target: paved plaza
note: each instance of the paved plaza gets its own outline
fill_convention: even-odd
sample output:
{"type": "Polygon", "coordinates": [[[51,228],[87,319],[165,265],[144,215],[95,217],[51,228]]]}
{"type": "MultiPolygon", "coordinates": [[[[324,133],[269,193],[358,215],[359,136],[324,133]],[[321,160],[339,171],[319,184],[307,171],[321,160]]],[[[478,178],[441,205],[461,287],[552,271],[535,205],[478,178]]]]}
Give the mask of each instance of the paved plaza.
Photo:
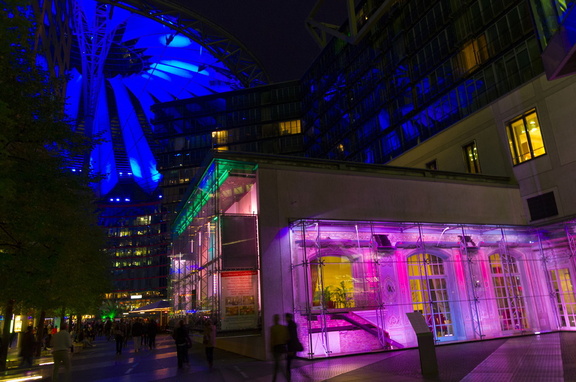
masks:
{"type": "MultiPolygon", "coordinates": [[[[545,382],[576,381],[576,332],[563,332],[439,346],[436,347],[439,373],[437,377],[424,377],[421,372],[418,349],[414,349],[314,360],[297,359],[294,364],[292,381],[325,381],[338,382],[383,381],[456,381],[477,382],[532,381],[545,382]]],[[[158,347],[153,350],[144,350],[134,354],[131,341],[122,355],[116,356],[114,342],[99,338],[93,348],[86,348],[73,354],[71,382],[111,382],[184,381],[233,382],[242,381],[257,382],[272,381],[273,363],[253,359],[216,349],[214,370],[209,370],[205,361],[202,345],[195,343],[190,352],[190,362],[182,369],[177,368],[175,347],[172,338],[162,334],[158,339],[158,347]]],[[[15,381],[34,380],[51,381],[52,365],[43,365],[27,370],[14,368],[0,377],[0,381],[15,381]]],[[[50,353],[44,353],[42,358],[35,360],[36,365],[51,361],[50,353]]],[[[17,352],[13,352],[11,357],[15,360],[17,352]]],[[[281,376],[277,380],[281,382],[286,380],[281,376]]]]}

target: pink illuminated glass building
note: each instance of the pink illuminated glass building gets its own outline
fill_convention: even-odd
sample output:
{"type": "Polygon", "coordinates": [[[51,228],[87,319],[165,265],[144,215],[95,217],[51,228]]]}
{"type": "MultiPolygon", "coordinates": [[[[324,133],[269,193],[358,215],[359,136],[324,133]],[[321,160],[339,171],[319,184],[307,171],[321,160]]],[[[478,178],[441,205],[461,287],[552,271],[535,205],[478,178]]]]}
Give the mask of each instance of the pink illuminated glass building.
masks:
{"type": "Polygon", "coordinates": [[[266,358],[267,327],[274,312],[294,312],[305,349],[299,356],[312,358],[414,347],[418,340],[405,313],[421,312],[437,343],[476,340],[576,328],[576,301],[572,282],[575,224],[570,221],[538,228],[525,225],[519,189],[505,177],[500,177],[299,158],[219,152],[214,154],[197,185],[187,197],[174,225],[173,280],[174,308],[177,313],[193,312],[217,318],[220,334],[218,346],[260,358],[266,358]]]}

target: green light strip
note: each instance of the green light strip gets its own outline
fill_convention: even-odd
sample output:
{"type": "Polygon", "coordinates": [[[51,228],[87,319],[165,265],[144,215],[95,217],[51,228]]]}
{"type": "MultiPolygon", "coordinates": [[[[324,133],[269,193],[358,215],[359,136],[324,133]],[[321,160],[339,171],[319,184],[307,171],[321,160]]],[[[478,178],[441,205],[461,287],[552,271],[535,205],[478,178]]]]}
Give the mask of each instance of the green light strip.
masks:
{"type": "Polygon", "coordinates": [[[188,199],[185,206],[178,214],[173,224],[173,238],[179,237],[198,215],[202,209],[208,202],[212,196],[216,193],[229,176],[232,170],[241,170],[253,172],[257,169],[257,165],[253,163],[239,162],[230,160],[214,159],[207,168],[195,189],[188,199]]]}

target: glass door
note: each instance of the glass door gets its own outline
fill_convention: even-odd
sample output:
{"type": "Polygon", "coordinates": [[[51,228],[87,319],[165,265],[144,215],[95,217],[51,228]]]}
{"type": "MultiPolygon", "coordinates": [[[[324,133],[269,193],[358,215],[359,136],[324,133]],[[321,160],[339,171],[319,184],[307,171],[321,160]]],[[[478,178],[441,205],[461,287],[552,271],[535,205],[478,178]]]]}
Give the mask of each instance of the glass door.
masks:
{"type": "Polygon", "coordinates": [[[574,289],[569,268],[562,268],[560,269],[554,269],[549,271],[552,284],[556,297],[556,301],[561,327],[572,328],[576,327],[576,298],[574,294],[574,289]]]}
{"type": "Polygon", "coordinates": [[[437,341],[450,340],[454,340],[454,332],[452,316],[448,295],[447,283],[443,261],[440,257],[429,254],[419,254],[408,257],[408,262],[411,296],[413,311],[421,312],[426,320],[437,341]]]}

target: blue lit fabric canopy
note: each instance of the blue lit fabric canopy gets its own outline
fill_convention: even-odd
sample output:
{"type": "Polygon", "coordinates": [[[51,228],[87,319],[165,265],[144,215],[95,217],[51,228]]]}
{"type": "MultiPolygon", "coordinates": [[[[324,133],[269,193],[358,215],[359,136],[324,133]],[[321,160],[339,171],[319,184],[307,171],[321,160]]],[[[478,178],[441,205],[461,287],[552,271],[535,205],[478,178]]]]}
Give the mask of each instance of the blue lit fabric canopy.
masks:
{"type": "Polygon", "coordinates": [[[91,0],[80,0],[69,2],[64,0],[40,1],[34,6],[38,15],[43,15],[40,34],[49,67],[69,77],[66,90],[68,115],[75,123],[75,130],[101,141],[88,158],[78,158],[75,171],[88,162],[92,171],[104,177],[98,186],[100,195],[105,196],[124,177],[131,177],[146,192],[154,192],[160,179],[150,145],[149,137],[152,131],[150,106],[155,103],[216,93],[263,84],[262,72],[246,54],[246,50],[214,25],[203,23],[187,10],[170,8],[163,2],[98,2],[91,0]]]}

